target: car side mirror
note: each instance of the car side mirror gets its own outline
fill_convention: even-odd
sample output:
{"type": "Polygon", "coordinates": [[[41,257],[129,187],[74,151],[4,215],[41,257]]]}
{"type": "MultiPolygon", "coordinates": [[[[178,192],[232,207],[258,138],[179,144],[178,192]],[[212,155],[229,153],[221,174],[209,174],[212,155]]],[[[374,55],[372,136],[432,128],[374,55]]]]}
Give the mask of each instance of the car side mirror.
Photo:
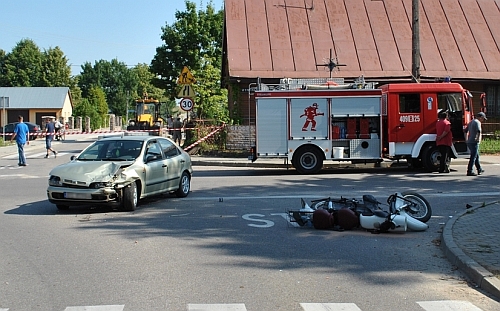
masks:
{"type": "Polygon", "coordinates": [[[146,163],[148,163],[157,159],[157,156],[155,155],[148,155],[146,158],[146,163]]]}
{"type": "Polygon", "coordinates": [[[75,160],[77,157],[74,155],[73,154],[70,158],[71,161],[75,160]]]}

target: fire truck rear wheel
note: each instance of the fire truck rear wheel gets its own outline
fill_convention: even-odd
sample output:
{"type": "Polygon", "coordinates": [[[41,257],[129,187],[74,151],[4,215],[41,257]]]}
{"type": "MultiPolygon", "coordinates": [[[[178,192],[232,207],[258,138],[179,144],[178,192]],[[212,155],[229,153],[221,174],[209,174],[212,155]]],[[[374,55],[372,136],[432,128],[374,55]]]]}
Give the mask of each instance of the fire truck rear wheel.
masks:
{"type": "Polygon", "coordinates": [[[323,158],[320,152],[317,148],[311,147],[303,147],[296,151],[293,158],[292,163],[296,170],[301,174],[315,174],[319,172],[323,166],[323,158]]]}

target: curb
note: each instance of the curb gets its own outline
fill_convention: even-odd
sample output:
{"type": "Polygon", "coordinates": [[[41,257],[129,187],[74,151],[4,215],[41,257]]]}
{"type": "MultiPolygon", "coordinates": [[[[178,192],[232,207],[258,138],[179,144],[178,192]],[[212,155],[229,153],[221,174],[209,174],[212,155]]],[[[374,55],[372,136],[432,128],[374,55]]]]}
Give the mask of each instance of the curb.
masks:
{"type": "Polygon", "coordinates": [[[453,238],[452,231],[455,222],[462,216],[484,206],[479,206],[461,212],[447,222],[441,234],[441,247],[447,258],[451,264],[457,266],[462,271],[480,288],[495,296],[498,299],[500,299],[500,280],[470,257],[464,253],[462,249],[458,247],[453,238]]]}

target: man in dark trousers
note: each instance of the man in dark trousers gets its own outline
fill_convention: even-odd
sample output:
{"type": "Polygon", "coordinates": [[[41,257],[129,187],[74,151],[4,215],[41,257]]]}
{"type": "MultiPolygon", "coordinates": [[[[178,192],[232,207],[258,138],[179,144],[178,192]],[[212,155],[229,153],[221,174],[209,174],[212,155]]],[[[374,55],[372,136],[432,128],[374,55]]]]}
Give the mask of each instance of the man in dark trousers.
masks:
{"type": "Polygon", "coordinates": [[[436,124],[436,145],[441,155],[440,158],[440,162],[439,173],[449,173],[450,171],[448,166],[449,164],[451,151],[452,141],[451,124],[448,118],[448,113],[444,111],[438,112],[438,120],[436,124]]]}
{"type": "Polygon", "coordinates": [[[15,137],[18,148],[18,166],[26,166],[26,158],[24,152],[24,145],[27,144],[29,145],[29,129],[27,125],[23,122],[23,116],[19,115],[18,118],[18,122],[15,127],[14,129],[14,133],[12,136],[10,141],[12,142],[15,137]]]}
{"type": "Polygon", "coordinates": [[[180,147],[181,143],[181,136],[182,122],[181,122],[179,117],[177,117],[175,121],[173,123],[173,138],[174,142],[178,144],[180,147]]]}
{"type": "Polygon", "coordinates": [[[52,122],[50,118],[48,118],[46,122],[45,129],[46,146],[47,152],[45,158],[49,158],[49,151],[51,151],[54,155],[54,157],[57,157],[57,153],[56,151],[52,149],[51,144],[54,138],[55,134],[55,123],[52,122]]]}

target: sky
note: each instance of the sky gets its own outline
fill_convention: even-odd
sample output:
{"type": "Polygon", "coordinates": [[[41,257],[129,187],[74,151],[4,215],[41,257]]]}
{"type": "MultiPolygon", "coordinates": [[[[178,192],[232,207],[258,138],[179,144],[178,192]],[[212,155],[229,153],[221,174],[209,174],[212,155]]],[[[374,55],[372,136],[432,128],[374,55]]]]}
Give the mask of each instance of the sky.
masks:
{"type": "MultiPolygon", "coordinates": [[[[185,11],[186,5],[184,0],[68,0],[50,0],[46,1],[34,0],[0,0],[0,48],[8,54],[22,39],[31,39],[42,51],[58,46],[66,57],[74,75],[79,74],[84,63],[89,62],[93,65],[96,61],[103,60],[109,61],[115,59],[132,67],[140,63],[145,63],[149,65],[156,52],[156,48],[162,45],[161,35],[163,26],[172,24],[175,20],[175,11],[185,11]]],[[[189,0],[196,4],[197,10],[205,9],[210,0],[189,0]]],[[[211,0],[215,10],[223,9],[223,0],[211,0]]]]}

